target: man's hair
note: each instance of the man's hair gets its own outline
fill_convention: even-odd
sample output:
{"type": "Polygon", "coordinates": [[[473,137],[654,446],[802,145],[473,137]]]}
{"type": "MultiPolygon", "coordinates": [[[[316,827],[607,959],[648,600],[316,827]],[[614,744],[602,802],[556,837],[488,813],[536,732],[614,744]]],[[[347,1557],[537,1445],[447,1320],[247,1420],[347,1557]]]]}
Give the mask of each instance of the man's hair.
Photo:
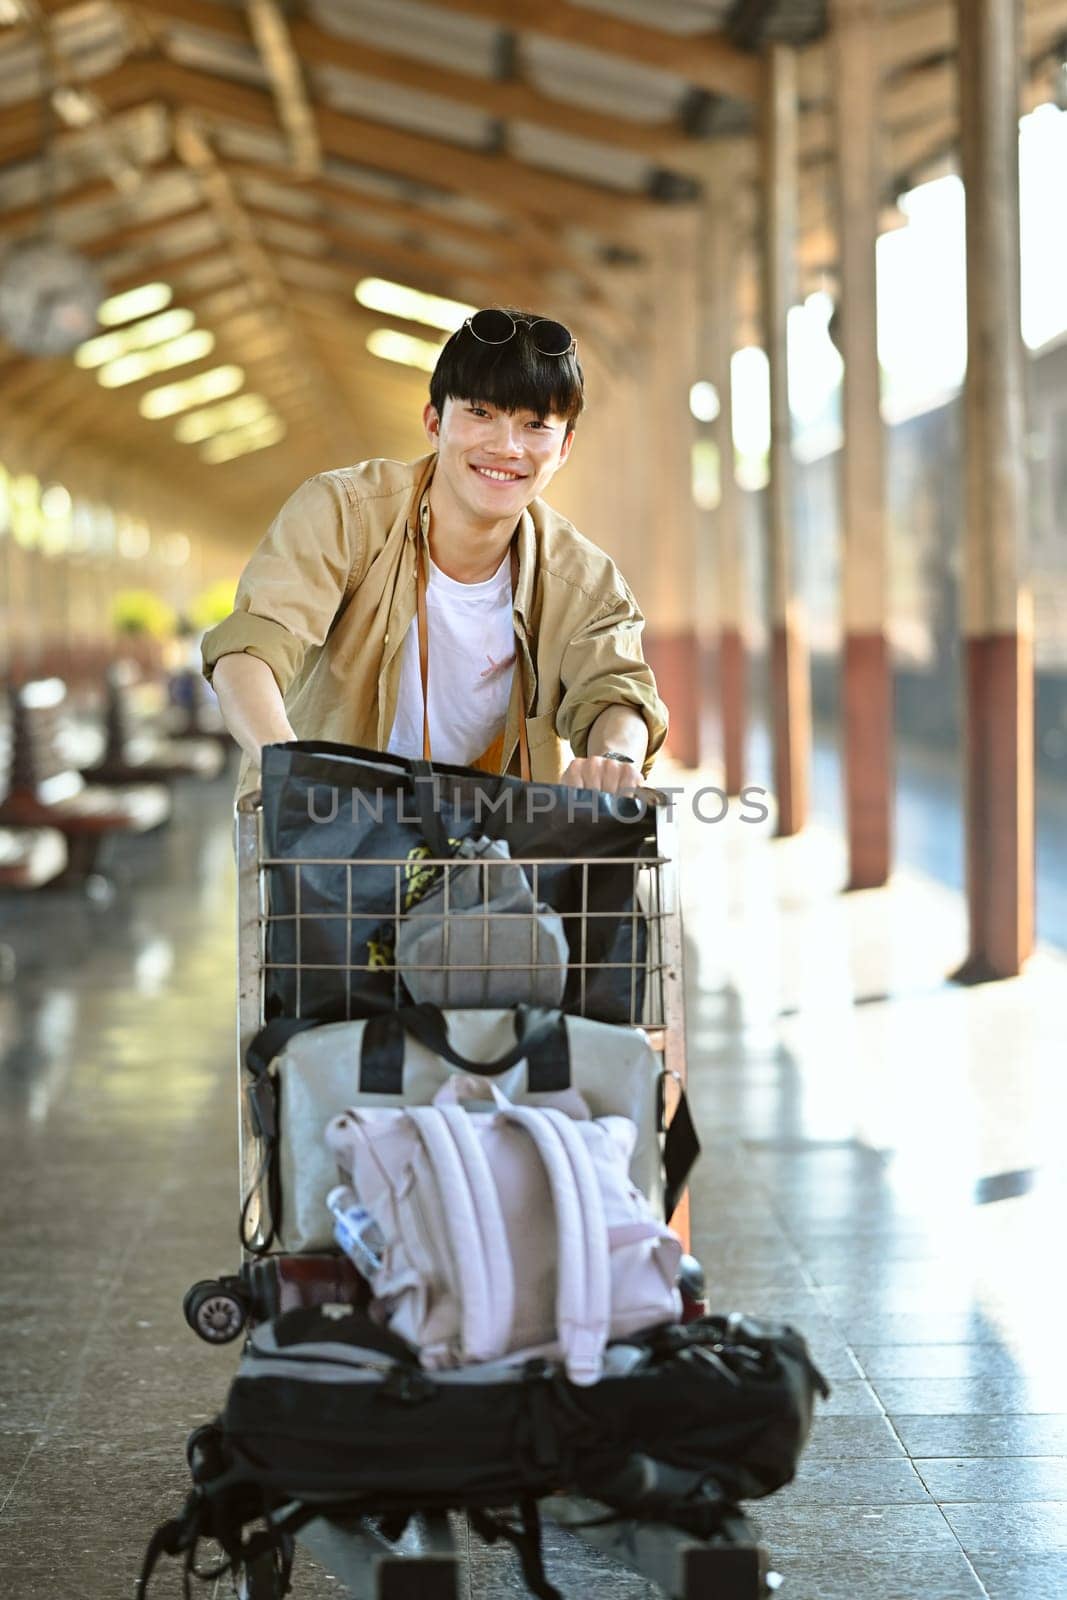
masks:
{"type": "Polygon", "coordinates": [[[566,356],[542,355],[528,336],[530,323],[541,319],[534,313],[506,307],[517,323],[516,334],[501,345],[482,343],[465,325],[452,334],[443,347],[430,380],[430,400],[440,416],[448,397],[463,401],[481,401],[507,412],[530,410],[541,418],[552,414],[565,418],[568,432],[573,430],[584,404],[584,376],[575,351],[566,356]]]}

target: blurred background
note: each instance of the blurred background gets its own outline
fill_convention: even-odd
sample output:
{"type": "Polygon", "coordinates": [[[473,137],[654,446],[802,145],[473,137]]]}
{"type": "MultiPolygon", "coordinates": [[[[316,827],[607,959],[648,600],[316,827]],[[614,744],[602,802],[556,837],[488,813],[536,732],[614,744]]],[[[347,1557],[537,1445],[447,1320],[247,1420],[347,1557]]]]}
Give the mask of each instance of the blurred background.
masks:
{"type": "MultiPolygon", "coordinates": [[[[0,0],[0,1201],[6,1222],[0,1306],[0,1565],[12,1600],[131,1592],[148,1532],[186,1492],[182,1437],[219,1406],[226,1357],[195,1340],[180,1311],[187,1285],[235,1264],[233,745],[198,669],[201,634],[229,612],[241,567],[283,502],[309,474],[374,457],[418,457],[429,373],[442,340],[476,307],[506,304],[567,322],[586,370],[588,407],[550,501],[618,561],[646,613],[645,645],[673,719],[657,782],[730,794],[721,827],[681,807],[689,1097],[706,1151],[692,1188],[693,1237],[715,1306],[796,1321],[835,1387],[797,1480],[758,1519],[795,1600],[1061,1600],[1067,1593],[1067,1391],[1061,1350],[1064,1181],[1067,848],[1067,0],[39,0],[0,0]],[[768,791],[765,822],[737,802],[749,784],[768,791]]],[[[651,1600],[647,1586],[549,1551],[561,1584],[589,1600],[651,1600]]],[[[474,1595],[503,1592],[496,1556],[472,1545],[474,1595]]],[[[303,1558],[296,1589],[309,1600],[338,1594],[334,1579],[303,1558]]]]}
{"type": "MultiPolygon", "coordinates": [[[[191,680],[200,633],[227,612],[242,563],[286,496],[312,472],[376,455],[411,458],[425,448],[419,420],[436,348],[472,308],[502,302],[551,314],[573,326],[588,376],[588,413],[552,501],[619,561],[647,613],[646,644],[673,712],[671,754],[686,766],[724,762],[729,788],[756,781],[776,791],[787,836],[813,812],[857,832],[856,767],[870,765],[845,717],[848,634],[878,638],[875,701],[884,708],[876,805],[894,812],[857,883],[884,881],[894,851],[959,888],[966,881],[966,640],[986,625],[964,615],[968,538],[964,381],[967,368],[966,84],[975,80],[952,4],[859,0],[556,0],[527,15],[497,0],[252,0],[0,1],[0,671],[11,685],[58,677],[67,686],[63,717],[103,728],[108,666],[122,661],[128,710],[146,718],[191,697],[210,720],[210,698],[191,680]],[[859,388],[850,423],[843,410],[846,338],[859,388]],[[775,635],[787,614],[788,689],[774,670],[775,635]]],[[[1015,109],[1019,169],[1006,182],[1019,298],[998,310],[1017,342],[1012,515],[999,517],[1033,668],[1033,748],[1016,751],[1036,806],[1037,918],[1045,936],[1067,943],[1067,543],[1063,509],[1067,484],[1067,207],[1067,2],[1032,0],[1024,8],[989,7],[1005,81],[982,89],[1015,109]]],[[[976,233],[970,263],[995,298],[1012,279],[992,276],[976,233]]]]}

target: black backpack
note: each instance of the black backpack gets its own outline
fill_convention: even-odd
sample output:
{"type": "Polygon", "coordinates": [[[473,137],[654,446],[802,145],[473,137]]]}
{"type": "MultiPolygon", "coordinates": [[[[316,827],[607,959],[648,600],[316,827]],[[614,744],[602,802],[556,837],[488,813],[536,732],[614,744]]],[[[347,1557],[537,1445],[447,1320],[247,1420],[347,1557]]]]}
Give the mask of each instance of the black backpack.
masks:
{"type": "Polygon", "coordinates": [[[182,1515],[156,1532],[146,1556],[136,1598],[142,1600],[159,1554],[184,1555],[186,1571],[206,1578],[247,1567],[267,1553],[278,1566],[281,1593],[287,1592],[293,1535],[307,1520],[328,1514],[385,1518],[395,1538],[416,1511],[463,1509],[486,1538],[505,1537],[517,1546],[530,1593],[554,1596],[541,1567],[536,1501],[561,1488],[590,1497],[618,1516],[665,1522],[703,1539],[714,1536],[740,1500],[766,1496],[792,1480],[811,1425],[815,1396],[830,1393],[801,1336],[790,1328],[736,1316],[661,1326],[608,1346],[604,1377],[591,1387],[572,1386],[557,1362],[496,1363],[426,1374],[412,1347],[353,1307],[329,1306],[291,1311],[253,1331],[220,1419],[192,1435],[188,1451],[195,1487],[182,1515]],[[198,1541],[213,1538],[225,1552],[222,1565],[201,1573],[195,1565],[198,1541]],[[519,1508],[520,1526],[494,1513],[519,1508]]]}

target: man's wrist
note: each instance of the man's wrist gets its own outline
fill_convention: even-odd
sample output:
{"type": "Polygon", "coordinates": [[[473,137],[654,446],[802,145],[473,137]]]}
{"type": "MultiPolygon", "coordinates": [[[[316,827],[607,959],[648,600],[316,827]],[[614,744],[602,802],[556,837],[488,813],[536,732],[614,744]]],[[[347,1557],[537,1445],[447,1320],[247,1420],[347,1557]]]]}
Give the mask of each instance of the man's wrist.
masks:
{"type": "Polygon", "coordinates": [[[648,741],[648,732],[643,716],[633,706],[611,705],[604,708],[591,727],[587,738],[586,753],[588,757],[621,759],[638,770],[642,768],[648,741]]]}

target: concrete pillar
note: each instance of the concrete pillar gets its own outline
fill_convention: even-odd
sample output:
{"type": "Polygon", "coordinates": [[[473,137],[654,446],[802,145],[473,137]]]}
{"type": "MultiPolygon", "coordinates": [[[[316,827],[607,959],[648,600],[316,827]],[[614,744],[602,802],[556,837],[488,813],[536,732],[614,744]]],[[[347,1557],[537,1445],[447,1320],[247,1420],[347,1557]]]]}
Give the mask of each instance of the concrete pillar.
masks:
{"type": "Polygon", "coordinates": [[[965,529],[963,563],[965,706],[965,785],[969,953],[956,978],[971,983],[1016,975],[1032,949],[1034,908],[1033,678],[1030,598],[1026,583],[1027,478],[1024,452],[1025,374],[1020,321],[1020,233],[1018,148],[1021,44],[1019,10],[1014,0],[958,0],[962,176],[966,190],[968,365],[964,396],[965,529]]]}
{"type": "Polygon", "coordinates": [[[646,651],[672,718],[668,749],[680,762],[694,767],[700,759],[700,654],[698,624],[708,597],[700,593],[697,512],[692,493],[692,446],[696,435],[688,394],[699,373],[699,331],[697,266],[699,214],[663,212],[655,221],[652,316],[648,354],[647,427],[631,447],[648,451],[655,462],[650,492],[655,525],[650,531],[656,553],[641,600],[647,616],[646,651]]]}
{"type": "Polygon", "coordinates": [[[844,359],[843,422],[840,485],[843,611],[843,758],[850,889],[884,885],[890,873],[893,803],[892,758],[892,673],[888,635],[888,568],[884,431],[880,411],[875,256],[881,183],[879,159],[880,0],[831,0],[830,58],[836,117],[835,173],[837,189],[840,274],[840,345],[844,359]]]}
{"type": "Polygon", "coordinates": [[[719,456],[720,497],[713,519],[718,631],[716,656],[725,788],[730,795],[738,795],[744,783],[747,700],[746,575],[739,490],[734,471],[731,359],[736,347],[738,248],[737,206],[739,175],[736,148],[724,140],[713,147],[707,185],[702,306],[707,375],[718,393],[720,412],[709,428],[719,456]]]}
{"type": "Polygon", "coordinates": [[[763,317],[770,372],[771,439],[768,514],[771,638],[771,686],[774,780],[778,810],[777,834],[784,837],[797,833],[807,820],[811,737],[810,682],[806,627],[796,585],[793,545],[791,423],[788,398],[787,314],[795,299],[795,264],[798,200],[798,108],[796,51],[776,44],[768,49],[763,134],[763,317]]]}

